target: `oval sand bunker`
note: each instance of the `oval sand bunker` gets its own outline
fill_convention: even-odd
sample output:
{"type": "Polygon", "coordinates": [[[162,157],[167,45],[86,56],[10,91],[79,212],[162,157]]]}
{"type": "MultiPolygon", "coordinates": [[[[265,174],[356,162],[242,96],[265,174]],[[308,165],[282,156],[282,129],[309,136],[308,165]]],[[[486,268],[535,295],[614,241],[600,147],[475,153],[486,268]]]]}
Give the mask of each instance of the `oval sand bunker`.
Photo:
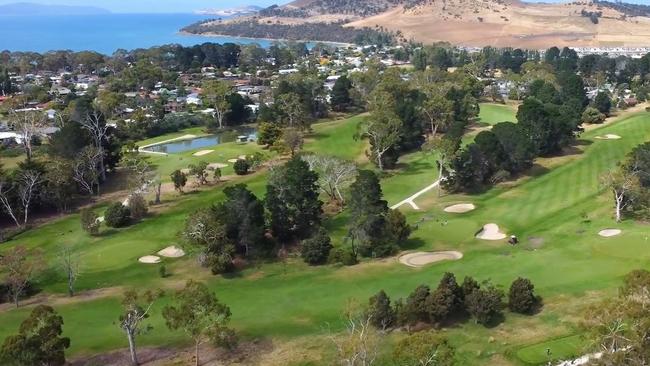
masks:
{"type": "Polygon", "coordinates": [[[458,260],[462,258],[463,254],[459,252],[455,251],[441,251],[437,252],[418,252],[410,253],[400,256],[399,259],[400,263],[412,267],[421,267],[425,265],[442,261],[453,260],[458,260]]]}
{"type": "Polygon", "coordinates": [[[621,234],[623,232],[619,229],[606,229],[599,231],[598,235],[599,235],[602,237],[611,237],[616,236],[621,234]]]}
{"type": "Polygon", "coordinates": [[[161,250],[160,250],[157,254],[163,257],[173,258],[177,258],[181,257],[185,255],[185,252],[181,249],[175,246],[170,246],[166,248],[161,250]]]}
{"type": "Polygon", "coordinates": [[[161,258],[157,256],[149,255],[148,256],[144,256],[139,258],[138,260],[140,263],[151,264],[155,264],[160,262],[161,260],[161,258]]]}
{"type": "Polygon", "coordinates": [[[595,137],[596,139],[605,140],[614,140],[621,139],[621,136],[613,134],[607,134],[603,136],[599,136],[595,137]]]}
{"type": "Polygon", "coordinates": [[[484,240],[501,240],[506,238],[506,234],[500,231],[498,224],[490,223],[483,226],[483,228],[480,232],[476,234],[476,238],[484,240]]]}
{"type": "Polygon", "coordinates": [[[472,211],[476,208],[474,204],[471,204],[466,203],[462,204],[458,204],[446,207],[444,211],[448,213],[464,213],[472,211]]]}

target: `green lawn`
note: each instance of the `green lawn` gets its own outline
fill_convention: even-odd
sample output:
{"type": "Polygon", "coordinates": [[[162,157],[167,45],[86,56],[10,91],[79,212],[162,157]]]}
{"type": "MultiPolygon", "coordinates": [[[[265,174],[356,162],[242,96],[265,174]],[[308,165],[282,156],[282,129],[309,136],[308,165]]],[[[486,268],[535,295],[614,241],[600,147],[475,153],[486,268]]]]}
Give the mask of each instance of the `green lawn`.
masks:
{"type": "Polygon", "coordinates": [[[517,357],[526,364],[537,365],[546,363],[550,360],[565,359],[570,359],[581,355],[580,353],[576,353],[576,351],[585,347],[586,341],[582,335],[570,335],[572,336],[563,337],[551,340],[519,349],[516,353],[517,357]]]}
{"type": "MultiPolygon", "coordinates": [[[[508,360],[512,363],[540,362],[539,350],[550,346],[536,346],[552,338],[553,358],[576,354],[579,344],[571,339],[557,339],[574,333],[575,320],[581,316],[581,299],[588,294],[598,293],[613,294],[623,275],[635,268],[648,268],[650,253],[646,227],[630,221],[617,225],[613,223],[610,197],[598,184],[598,176],[616,164],[636,145],[650,139],[650,114],[642,113],[585,134],[576,155],[542,160],[532,175],[475,196],[450,195],[439,198],[434,190],[416,200],[422,210],[416,211],[406,205],[402,209],[409,221],[418,226],[409,243],[409,248],[458,250],[464,252],[464,259],[416,269],[405,267],[392,260],[366,262],[346,269],[331,266],[307,267],[294,258],[286,264],[256,264],[233,278],[212,277],[197,267],[192,259],[168,260],[167,265],[173,276],[160,280],[156,266],[137,264],[137,258],[179,242],[178,235],[189,212],[222,198],[221,189],[215,189],[186,195],[183,199],[171,202],[165,211],[129,228],[105,232],[97,238],[90,238],[80,231],[78,217],[71,215],[21,235],[14,242],[44,249],[51,260],[57,246],[63,243],[74,245],[84,258],[84,272],[79,281],[80,290],[114,286],[169,287],[189,277],[208,278],[208,284],[232,310],[234,326],[246,337],[264,336],[282,342],[305,336],[322,338],[325,325],[340,326],[340,314],[350,297],[365,302],[369,296],[383,288],[392,298],[404,297],[419,284],[435,285],[445,271],[453,271],[461,281],[466,274],[481,280],[489,279],[505,288],[518,276],[530,277],[546,304],[541,314],[530,317],[506,313],[506,321],[491,329],[469,323],[443,331],[457,348],[460,365],[495,364],[495,357],[517,350],[508,360]],[[522,239],[522,244],[514,248],[502,242],[484,242],[472,236],[482,225],[493,221],[522,239]],[[474,202],[479,209],[464,215],[445,214],[442,210],[448,203],[474,202]],[[619,227],[625,232],[619,237],[604,239],[596,235],[597,231],[607,227],[619,227]],[[595,136],[608,133],[622,135],[621,140],[594,140],[595,136]],[[543,244],[531,247],[528,237],[542,238],[543,244]]],[[[119,312],[115,298],[106,298],[85,303],[56,306],[66,320],[65,332],[72,338],[71,354],[103,351],[126,346],[126,340],[113,323],[119,312]]],[[[437,179],[434,156],[417,152],[401,158],[398,169],[387,174],[382,183],[388,204],[399,202],[437,179]]],[[[313,137],[308,140],[305,150],[331,153],[350,159],[362,159],[365,144],[349,138],[359,119],[352,119],[315,125],[313,137]]],[[[157,309],[150,318],[155,330],[140,338],[140,344],[169,344],[179,340],[179,334],[169,334],[157,309]]],[[[14,331],[30,308],[0,312],[0,339],[14,331]]],[[[341,242],[346,222],[344,213],[326,222],[337,245],[341,242]]],[[[64,279],[50,275],[42,283],[45,292],[64,293],[64,279]]],[[[258,174],[241,179],[261,197],[264,190],[265,176],[258,174]]],[[[324,352],[329,346],[325,340],[313,352],[324,352]]]]}
{"type": "Polygon", "coordinates": [[[498,104],[490,103],[481,103],[480,106],[479,118],[479,122],[485,124],[493,125],[500,122],[516,122],[516,108],[509,105],[498,104]]]}

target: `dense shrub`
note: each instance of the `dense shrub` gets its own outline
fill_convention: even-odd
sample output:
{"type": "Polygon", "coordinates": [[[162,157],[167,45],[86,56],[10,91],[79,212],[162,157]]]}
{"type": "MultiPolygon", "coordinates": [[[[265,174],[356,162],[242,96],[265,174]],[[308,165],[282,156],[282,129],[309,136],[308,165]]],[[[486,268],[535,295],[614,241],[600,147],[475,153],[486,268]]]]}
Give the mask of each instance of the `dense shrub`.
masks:
{"type": "Polygon", "coordinates": [[[503,292],[491,285],[487,285],[475,290],[465,297],[466,310],[474,318],[476,323],[487,325],[497,320],[502,315],[503,303],[503,292]]]}
{"type": "Polygon", "coordinates": [[[582,113],[581,120],[583,123],[594,124],[599,124],[605,121],[606,117],[605,114],[601,113],[598,109],[591,107],[589,107],[585,109],[586,110],[582,113]]]}
{"type": "Polygon", "coordinates": [[[233,168],[234,170],[237,175],[246,175],[248,172],[250,168],[250,163],[245,159],[239,159],[234,163],[233,168]]]}
{"type": "Polygon", "coordinates": [[[390,299],[385,292],[382,290],[369,299],[368,310],[368,314],[371,324],[376,328],[384,330],[392,326],[395,322],[396,315],[395,314],[395,310],[391,307],[391,303],[390,299]]]}
{"type": "Polygon", "coordinates": [[[454,348],[448,343],[446,339],[434,331],[425,331],[412,334],[400,340],[395,346],[393,352],[393,361],[398,365],[410,366],[421,365],[451,366],[454,365],[454,348]],[[433,363],[428,363],[429,360],[434,360],[433,363]]]}
{"type": "Polygon", "coordinates": [[[148,211],[147,203],[144,197],[140,194],[132,194],[130,198],[129,197],[128,207],[130,211],[130,216],[133,220],[138,221],[145,217],[148,211]]]}
{"type": "Polygon", "coordinates": [[[517,278],[511,285],[509,292],[509,300],[508,305],[511,311],[523,314],[529,314],[533,312],[539,303],[539,299],[534,293],[534,286],[530,280],[522,278],[517,278]]]}
{"type": "Polygon", "coordinates": [[[331,250],[328,258],[328,262],[334,264],[342,264],[348,266],[354,265],[358,263],[357,255],[349,248],[342,247],[338,247],[331,250]]]}
{"type": "Polygon", "coordinates": [[[326,263],[332,248],[331,240],[325,229],[320,228],[312,237],[303,241],[302,245],[301,256],[305,262],[311,265],[317,265],[326,263]]]}
{"type": "Polygon", "coordinates": [[[129,208],[124,206],[121,202],[117,202],[110,205],[107,209],[105,213],[105,222],[108,227],[118,228],[123,227],[129,224],[131,217],[129,208]]]}
{"type": "Polygon", "coordinates": [[[208,254],[206,258],[206,264],[211,270],[212,274],[216,275],[219,274],[223,274],[233,272],[235,269],[232,259],[231,255],[227,253],[222,253],[218,254],[208,254]]]}
{"type": "Polygon", "coordinates": [[[96,213],[90,209],[85,208],[80,211],[80,217],[82,229],[91,235],[97,235],[99,232],[100,222],[98,221],[98,217],[96,213]]]}

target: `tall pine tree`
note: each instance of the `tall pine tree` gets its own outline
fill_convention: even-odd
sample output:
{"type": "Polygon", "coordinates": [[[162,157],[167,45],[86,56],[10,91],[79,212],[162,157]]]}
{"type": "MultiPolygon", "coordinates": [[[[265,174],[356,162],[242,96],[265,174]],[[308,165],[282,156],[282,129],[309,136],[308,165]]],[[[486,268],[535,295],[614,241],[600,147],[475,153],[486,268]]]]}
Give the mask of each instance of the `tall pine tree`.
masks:
{"type": "Polygon", "coordinates": [[[309,165],[297,156],[289,160],[284,166],[273,171],[268,183],[265,204],[270,214],[272,234],[281,241],[286,242],[296,239],[306,239],[320,223],[322,211],[322,203],[319,199],[318,175],[309,169],[309,165]]]}

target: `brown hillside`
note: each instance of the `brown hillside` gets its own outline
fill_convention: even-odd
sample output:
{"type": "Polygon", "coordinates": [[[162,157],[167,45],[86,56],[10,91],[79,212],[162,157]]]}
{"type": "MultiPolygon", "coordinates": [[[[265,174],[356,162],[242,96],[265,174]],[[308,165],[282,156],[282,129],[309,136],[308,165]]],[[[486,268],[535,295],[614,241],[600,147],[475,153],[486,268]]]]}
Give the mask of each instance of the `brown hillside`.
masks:
{"type": "Polygon", "coordinates": [[[436,41],[448,41],[452,43],[470,46],[483,46],[487,45],[535,48],[544,48],[552,45],[563,46],[586,46],[619,47],[650,46],[650,17],[624,17],[621,13],[609,8],[600,8],[588,1],[559,4],[532,4],[513,1],[475,0],[431,0],[427,4],[406,10],[400,6],[381,14],[351,22],[348,26],[363,27],[372,27],[379,26],[395,31],[400,30],[406,38],[428,43],[436,41]],[[583,9],[587,11],[603,11],[598,24],[594,24],[586,17],[580,16],[583,9]]]}

